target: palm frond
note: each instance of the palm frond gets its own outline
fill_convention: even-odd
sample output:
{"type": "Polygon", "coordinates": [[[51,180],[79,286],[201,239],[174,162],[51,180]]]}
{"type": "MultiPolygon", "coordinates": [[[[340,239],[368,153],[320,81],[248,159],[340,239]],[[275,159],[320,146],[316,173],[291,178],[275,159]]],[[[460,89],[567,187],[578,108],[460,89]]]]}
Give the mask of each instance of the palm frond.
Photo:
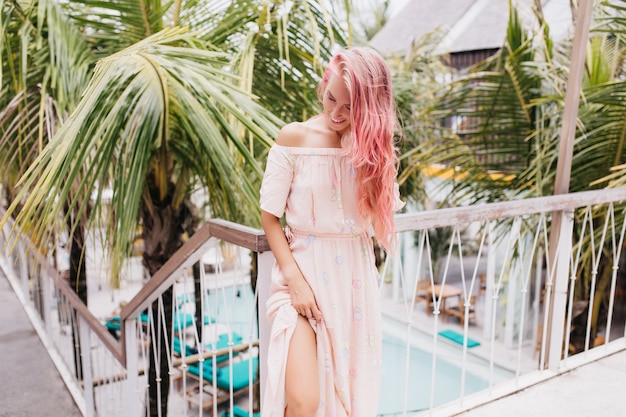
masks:
{"type": "MultiPolygon", "coordinates": [[[[257,104],[247,93],[236,86],[237,80],[223,72],[227,63],[221,54],[179,45],[195,35],[178,28],[161,32],[99,62],[93,77],[76,110],[22,178],[20,182],[21,192],[8,213],[14,212],[17,202],[23,202],[23,208],[17,216],[18,223],[36,225],[33,233],[45,240],[55,219],[63,215],[63,204],[73,191],[72,186],[77,184],[79,195],[90,195],[92,191],[110,184],[115,191],[111,204],[112,245],[119,260],[125,255],[135,232],[139,206],[149,173],[158,171],[159,155],[167,155],[166,169],[169,180],[175,182],[179,175],[195,175],[206,184],[214,184],[219,178],[222,189],[208,191],[215,215],[227,218],[245,218],[251,215],[245,210],[258,204],[257,182],[262,170],[249,152],[236,131],[226,122],[231,116],[267,148],[277,131],[277,119],[257,104]],[[231,145],[243,156],[242,164],[252,168],[256,175],[251,177],[237,176],[237,180],[230,180],[239,167],[234,161],[231,145]],[[231,203],[238,200],[242,202],[239,206],[231,203]]],[[[74,199],[73,204],[79,213],[87,213],[87,201],[74,199]]],[[[96,207],[102,204],[98,193],[95,203],[96,207]]]]}

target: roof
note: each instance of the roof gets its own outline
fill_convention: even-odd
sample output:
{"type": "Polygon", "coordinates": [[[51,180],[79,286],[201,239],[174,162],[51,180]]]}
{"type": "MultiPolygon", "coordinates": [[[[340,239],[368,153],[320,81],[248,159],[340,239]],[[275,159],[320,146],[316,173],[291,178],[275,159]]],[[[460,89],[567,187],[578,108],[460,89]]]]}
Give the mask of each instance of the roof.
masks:
{"type": "MultiPolygon", "coordinates": [[[[440,31],[443,37],[438,47],[440,53],[450,53],[491,49],[498,49],[503,45],[508,19],[508,1],[504,0],[409,0],[405,6],[380,30],[370,42],[371,46],[385,54],[395,53],[401,55],[416,41],[420,41],[424,36],[435,31],[440,31]]],[[[571,32],[571,15],[568,0],[542,0],[544,15],[550,26],[551,32],[557,39],[571,32]]],[[[534,0],[514,0],[523,19],[529,21],[534,21],[530,7],[534,0]]]]}

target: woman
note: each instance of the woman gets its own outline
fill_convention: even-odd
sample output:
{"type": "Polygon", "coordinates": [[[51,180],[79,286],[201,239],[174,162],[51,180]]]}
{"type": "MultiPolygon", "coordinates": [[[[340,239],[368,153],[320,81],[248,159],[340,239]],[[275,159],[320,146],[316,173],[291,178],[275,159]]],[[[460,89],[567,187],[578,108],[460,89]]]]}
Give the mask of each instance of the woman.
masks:
{"type": "Polygon", "coordinates": [[[377,415],[381,370],[381,323],[376,271],[370,231],[386,249],[391,249],[394,233],[393,212],[401,207],[396,186],[397,158],[393,140],[395,114],[389,70],[384,60],[370,48],[352,48],[338,52],[328,66],[317,90],[324,112],[302,123],[291,123],[282,128],[269,154],[261,191],[262,224],[276,261],[272,274],[268,312],[272,327],[268,358],[268,375],[262,406],[262,417],[364,417],[377,415]],[[283,231],[280,220],[284,213],[287,225],[283,231]]]}

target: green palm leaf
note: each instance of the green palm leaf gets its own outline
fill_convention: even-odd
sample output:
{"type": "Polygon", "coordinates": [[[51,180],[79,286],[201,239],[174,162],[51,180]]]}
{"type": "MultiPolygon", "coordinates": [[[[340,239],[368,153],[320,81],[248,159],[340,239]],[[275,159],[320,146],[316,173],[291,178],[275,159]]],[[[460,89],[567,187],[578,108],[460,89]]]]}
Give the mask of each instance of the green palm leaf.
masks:
{"type": "MultiPolygon", "coordinates": [[[[180,29],[164,31],[99,62],[92,80],[76,110],[41,154],[20,182],[22,189],[15,204],[23,200],[23,208],[17,216],[18,223],[37,224],[35,234],[45,239],[52,223],[63,213],[63,202],[71,195],[73,185],[78,184],[78,195],[90,195],[93,190],[109,184],[115,191],[112,202],[113,213],[117,214],[113,223],[112,247],[117,249],[120,261],[126,253],[135,231],[139,207],[151,171],[162,194],[157,199],[165,197],[165,188],[177,178],[194,175],[207,185],[215,185],[214,179],[221,179],[221,190],[209,190],[213,213],[224,218],[246,218],[250,214],[240,208],[253,207],[258,203],[257,180],[262,169],[247,150],[238,132],[230,127],[227,119],[232,116],[255,138],[268,146],[277,131],[278,120],[256,104],[248,94],[234,86],[236,80],[225,74],[223,55],[189,47],[176,46],[195,36],[180,29]],[[241,168],[232,152],[232,145],[243,158],[241,164],[256,172],[256,176],[238,176],[239,181],[223,181],[241,168]],[[231,203],[229,196],[236,196],[241,205],[231,203]]],[[[87,211],[87,201],[74,201],[80,214],[87,211]]],[[[188,187],[184,181],[180,186],[188,187]]]]}

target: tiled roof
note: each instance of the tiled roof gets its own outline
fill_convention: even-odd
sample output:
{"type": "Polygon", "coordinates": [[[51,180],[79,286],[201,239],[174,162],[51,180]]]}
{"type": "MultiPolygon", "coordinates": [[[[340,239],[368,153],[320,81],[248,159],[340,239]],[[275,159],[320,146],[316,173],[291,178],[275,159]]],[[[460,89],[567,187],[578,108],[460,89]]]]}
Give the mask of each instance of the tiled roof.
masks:
{"type": "Polygon", "coordinates": [[[488,49],[496,49],[502,46],[506,32],[509,12],[508,3],[506,0],[475,0],[473,6],[475,8],[473,16],[466,16],[462,19],[468,19],[464,22],[461,20],[456,23],[459,25],[463,25],[463,29],[458,31],[457,36],[452,36],[444,47],[442,52],[455,52],[488,49]]]}
{"type": "MultiPolygon", "coordinates": [[[[380,31],[371,41],[371,46],[386,54],[393,53],[402,54],[414,41],[418,41],[427,34],[436,31],[441,31],[443,38],[438,47],[441,53],[496,49],[502,46],[508,21],[508,0],[410,0],[380,31]]],[[[560,37],[564,31],[570,30],[571,23],[569,0],[542,0],[544,15],[549,23],[553,36],[560,37]],[[555,19],[558,27],[552,28],[555,19]]],[[[532,14],[530,7],[534,0],[514,0],[522,19],[532,22],[532,14]]]]}
{"type": "Polygon", "coordinates": [[[446,32],[460,19],[475,0],[410,0],[401,11],[388,21],[386,25],[381,29],[371,41],[372,46],[382,52],[405,52],[412,42],[421,38],[428,33],[435,30],[440,30],[446,32]]]}

